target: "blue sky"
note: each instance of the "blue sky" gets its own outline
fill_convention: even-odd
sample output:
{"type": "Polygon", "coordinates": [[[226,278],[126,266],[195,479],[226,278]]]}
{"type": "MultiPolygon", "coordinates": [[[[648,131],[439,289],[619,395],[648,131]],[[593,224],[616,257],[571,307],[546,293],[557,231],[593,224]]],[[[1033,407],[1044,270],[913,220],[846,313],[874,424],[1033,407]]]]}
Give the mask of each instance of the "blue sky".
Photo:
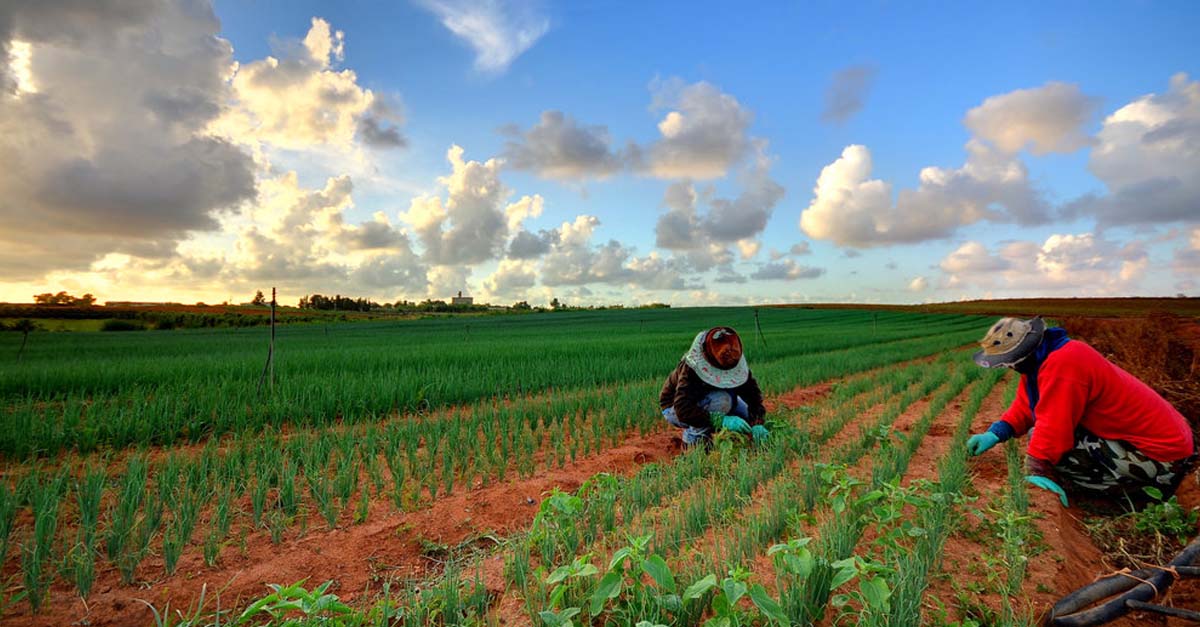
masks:
{"type": "Polygon", "coordinates": [[[21,257],[0,280],[0,300],[21,301],[45,290],[93,291],[103,299],[220,301],[277,284],[288,299],[315,292],[351,293],[381,300],[443,298],[459,289],[490,301],[689,304],[826,301],[914,302],[1009,296],[1195,295],[1200,264],[1200,181],[1200,107],[1196,3],[843,3],[737,6],[727,3],[294,2],[160,2],[125,11],[52,5],[48,12],[0,9],[12,87],[0,96],[0,126],[21,127],[0,144],[0,160],[16,161],[21,146],[49,137],[51,153],[0,183],[14,220],[0,234],[21,257]],[[80,34],[79,23],[108,30],[115,39],[80,34]],[[454,146],[462,148],[457,167],[447,157],[454,146]],[[148,176],[162,162],[176,168],[148,176]]]}

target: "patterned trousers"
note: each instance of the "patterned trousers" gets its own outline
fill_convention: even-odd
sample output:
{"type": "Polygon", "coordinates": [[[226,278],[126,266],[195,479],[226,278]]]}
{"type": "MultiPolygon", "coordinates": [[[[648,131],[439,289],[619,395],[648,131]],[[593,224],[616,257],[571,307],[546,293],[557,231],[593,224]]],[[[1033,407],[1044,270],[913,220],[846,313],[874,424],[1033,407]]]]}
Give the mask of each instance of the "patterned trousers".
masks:
{"type": "Polygon", "coordinates": [[[1147,497],[1142,488],[1153,487],[1161,491],[1165,498],[1174,492],[1183,478],[1196,462],[1196,455],[1172,462],[1162,462],[1148,457],[1127,441],[1104,439],[1080,428],[1075,432],[1076,446],[1066,453],[1055,467],[1057,473],[1074,487],[1093,494],[1108,496],[1127,496],[1132,499],[1144,501],[1147,497]]]}

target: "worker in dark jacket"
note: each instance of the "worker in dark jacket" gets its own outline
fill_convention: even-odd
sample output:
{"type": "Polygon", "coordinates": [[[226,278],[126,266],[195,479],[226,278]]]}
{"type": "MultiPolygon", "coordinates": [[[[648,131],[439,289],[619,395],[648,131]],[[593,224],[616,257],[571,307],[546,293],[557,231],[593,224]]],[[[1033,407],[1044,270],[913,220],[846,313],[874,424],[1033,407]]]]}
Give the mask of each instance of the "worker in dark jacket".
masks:
{"type": "Polygon", "coordinates": [[[1027,481],[1057,494],[1065,507],[1068,503],[1065,487],[1098,496],[1125,497],[1143,503],[1147,497],[1142,488],[1151,487],[1166,495],[1172,494],[1196,460],[1192,431],[1184,417],[1149,386],[1112,363],[1086,343],[1069,339],[1064,328],[1047,328],[1041,318],[1026,320],[1005,317],[992,326],[981,343],[983,350],[975,354],[975,361],[983,367],[1009,367],[1022,375],[1015,400],[1005,413],[986,432],[972,436],[967,443],[968,452],[975,456],[1008,439],[1030,433],[1025,466],[1027,481]]]}
{"type": "Polygon", "coordinates": [[[716,327],[699,333],[663,386],[660,396],[660,408],[665,419],[672,425],[683,429],[682,440],[686,446],[708,441],[715,427],[750,435],[757,441],[768,437],[768,431],[762,423],[766,412],[762,400],[762,394],[744,359],[741,340],[735,331],[728,327],[716,327]]]}

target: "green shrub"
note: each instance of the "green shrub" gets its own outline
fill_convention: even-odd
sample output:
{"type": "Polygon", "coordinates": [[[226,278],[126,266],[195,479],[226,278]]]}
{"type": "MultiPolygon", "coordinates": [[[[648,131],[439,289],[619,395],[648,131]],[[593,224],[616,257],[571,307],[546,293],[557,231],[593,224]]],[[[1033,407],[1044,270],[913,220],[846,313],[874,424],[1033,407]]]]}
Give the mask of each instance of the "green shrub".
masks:
{"type": "Polygon", "coordinates": [[[105,321],[101,327],[100,331],[134,331],[145,330],[145,328],[140,322],[118,319],[111,319],[105,321]]]}

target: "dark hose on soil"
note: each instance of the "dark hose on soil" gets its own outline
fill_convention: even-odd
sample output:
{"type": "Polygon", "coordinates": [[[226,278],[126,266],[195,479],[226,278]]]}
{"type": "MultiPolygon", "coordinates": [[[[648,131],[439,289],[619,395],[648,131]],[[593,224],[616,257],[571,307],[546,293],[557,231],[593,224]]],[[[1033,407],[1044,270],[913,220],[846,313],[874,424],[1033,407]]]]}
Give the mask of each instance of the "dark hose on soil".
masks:
{"type": "MultiPolygon", "coordinates": [[[[1132,611],[1127,601],[1145,602],[1164,592],[1172,584],[1175,577],[1169,570],[1151,568],[1138,570],[1131,573],[1111,575],[1079,589],[1063,598],[1053,606],[1048,621],[1051,625],[1069,627],[1083,627],[1101,625],[1116,619],[1132,611]],[[1091,606],[1110,597],[1114,597],[1095,608],[1091,606]]],[[[1168,564],[1184,576],[1200,576],[1200,569],[1190,567],[1200,556],[1200,538],[1196,538],[1168,564]]]]}

